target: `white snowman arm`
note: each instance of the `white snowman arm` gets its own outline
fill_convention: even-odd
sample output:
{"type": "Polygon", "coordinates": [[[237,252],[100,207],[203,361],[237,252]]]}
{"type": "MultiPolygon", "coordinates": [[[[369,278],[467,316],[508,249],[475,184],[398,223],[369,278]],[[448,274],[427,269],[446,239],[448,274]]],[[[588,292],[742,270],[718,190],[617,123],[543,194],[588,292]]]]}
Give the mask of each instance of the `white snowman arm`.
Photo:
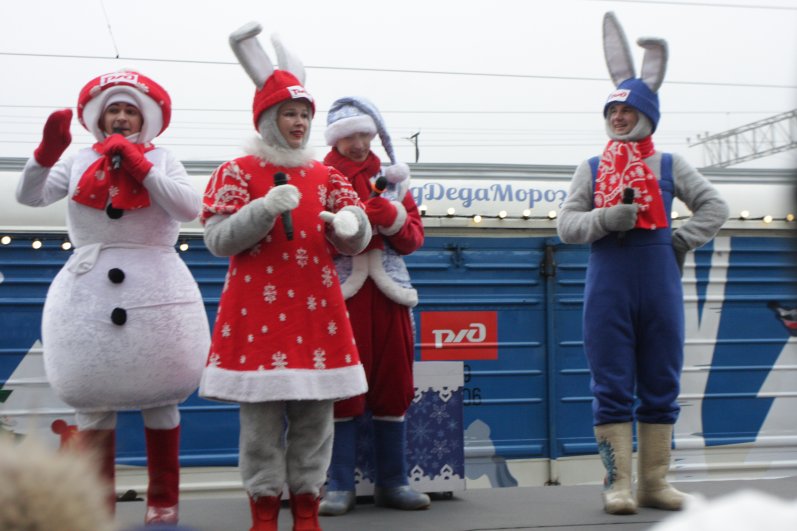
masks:
{"type": "Polygon", "coordinates": [[[68,193],[69,173],[69,168],[71,164],[71,157],[67,159],[58,161],[52,168],[42,166],[37,163],[35,158],[31,157],[26,164],[18,182],[16,193],[16,198],[19,203],[29,206],[38,207],[47,206],[65,197],[68,193]]]}
{"type": "Polygon", "coordinates": [[[155,163],[143,182],[144,186],[150,194],[152,200],[168,212],[171,217],[180,222],[187,222],[196,218],[201,210],[201,196],[194,188],[186,171],[182,164],[169,152],[162,150],[160,151],[166,154],[164,165],[155,163]]]}

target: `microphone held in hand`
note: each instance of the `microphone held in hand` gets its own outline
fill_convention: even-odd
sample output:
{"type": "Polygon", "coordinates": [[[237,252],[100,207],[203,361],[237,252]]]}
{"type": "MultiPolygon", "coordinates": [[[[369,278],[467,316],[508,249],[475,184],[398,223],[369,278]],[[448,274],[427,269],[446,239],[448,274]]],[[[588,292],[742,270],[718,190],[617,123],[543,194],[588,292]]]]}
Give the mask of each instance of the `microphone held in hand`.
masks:
{"type": "Polygon", "coordinates": [[[380,176],[371,183],[371,187],[372,191],[369,197],[376,197],[380,195],[387,188],[388,182],[387,178],[384,176],[380,176]]]}
{"type": "MultiPolygon", "coordinates": [[[[635,192],[633,188],[627,186],[623,191],[622,203],[628,205],[632,204],[635,196],[635,192]]],[[[617,234],[618,241],[622,243],[626,235],[626,231],[622,231],[617,234]]]]}
{"type": "MultiPolygon", "coordinates": [[[[112,156],[111,162],[113,170],[118,170],[121,166],[122,158],[121,154],[117,153],[112,156]]],[[[123,134],[123,129],[115,126],[112,130],[114,134],[123,134]]]]}
{"type": "MultiPolygon", "coordinates": [[[[285,232],[286,237],[289,241],[293,239],[293,228],[291,215],[290,211],[281,213],[281,217],[285,232]]],[[[285,173],[281,172],[274,173],[274,185],[277,186],[287,184],[287,177],[285,173]]]]}

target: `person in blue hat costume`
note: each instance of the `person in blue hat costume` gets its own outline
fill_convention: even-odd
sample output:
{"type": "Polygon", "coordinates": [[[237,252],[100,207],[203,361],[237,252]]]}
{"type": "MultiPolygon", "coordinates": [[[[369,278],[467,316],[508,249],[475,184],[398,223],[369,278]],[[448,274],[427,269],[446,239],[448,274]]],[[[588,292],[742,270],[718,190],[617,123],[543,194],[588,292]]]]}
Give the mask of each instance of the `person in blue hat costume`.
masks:
{"type": "Polygon", "coordinates": [[[608,68],[616,88],[609,96],[603,110],[609,141],[602,155],[583,162],[577,168],[558,219],[557,230],[563,243],[590,244],[584,299],[583,326],[584,346],[591,374],[594,431],[601,459],[606,469],[603,496],[604,510],[611,514],[634,514],[639,506],[680,511],[687,496],[667,483],[674,423],[679,415],[678,398],[684,346],[684,317],[681,278],[685,256],[690,251],[712,240],[728,217],[728,207],[711,183],[678,155],[655,151],[652,138],[660,119],[658,92],[668,63],[666,41],[653,38],[639,39],[638,44],[646,49],[640,78],[636,77],[626,36],[613,13],[606,13],[603,26],[604,50],[608,68]],[[678,198],[691,210],[692,216],[676,230],[669,225],[672,199],[678,198]],[[633,423],[637,422],[638,446],[638,486],[634,498],[632,482],[633,423]]]}

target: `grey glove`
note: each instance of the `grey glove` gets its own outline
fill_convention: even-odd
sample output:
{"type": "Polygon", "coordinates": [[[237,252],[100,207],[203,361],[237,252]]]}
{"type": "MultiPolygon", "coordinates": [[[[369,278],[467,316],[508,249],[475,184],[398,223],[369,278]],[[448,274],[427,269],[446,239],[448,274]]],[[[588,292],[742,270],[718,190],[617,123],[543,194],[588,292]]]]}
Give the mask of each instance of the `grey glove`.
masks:
{"type": "Polygon", "coordinates": [[[618,204],[610,207],[601,209],[600,218],[604,229],[610,232],[623,232],[633,229],[636,223],[638,208],[638,204],[618,204]]]}

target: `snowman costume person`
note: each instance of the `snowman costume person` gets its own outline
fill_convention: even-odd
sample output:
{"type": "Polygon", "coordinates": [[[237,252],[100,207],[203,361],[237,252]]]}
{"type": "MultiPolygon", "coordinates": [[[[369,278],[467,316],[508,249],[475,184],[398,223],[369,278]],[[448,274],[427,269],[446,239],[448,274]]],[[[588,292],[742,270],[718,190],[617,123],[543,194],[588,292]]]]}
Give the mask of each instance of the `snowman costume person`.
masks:
{"type": "Polygon", "coordinates": [[[100,459],[101,470],[110,487],[109,500],[113,508],[116,411],[141,409],[145,427],[149,480],[145,523],[175,523],[178,519],[180,418],[177,406],[197,388],[209,345],[208,319],[197,284],[175,249],[181,223],[196,218],[202,205],[181,163],[169,152],[150,144],[169,124],[172,104],[166,91],[153,80],[137,72],[127,71],[99,75],[84,86],[78,98],[78,121],[98,140],[93,146],[61,158],[71,141],[71,109],[52,112],[45,125],[43,139],[24,169],[16,191],[19,203],[41,208],[67,197],[67,229],[75,250],[51,284],[44,306],[42,328],[45,370],[50,383],[60,398],[75,409],[80,442],[94,450],[100,459]]]}
{"type": "Polygon", "coordinates": [[[254,84],[253,121],[259,134],[246,149],[249,154],[224,163],[213,173],[206,189],[202,217],[207,248],[215,255],[229,257],[230,263],[221,298],[208,361],[200,387],[201,397],[240,403],[240,465],[243,483],[249,496],[253,531],[276,531],[283,487],[288,486],[295,531],[321,530],[318,521],[319,498],[332,450],[334,400],[364,393],[368,389],[328,242],[345,254],[358,254],[370,240],[371,231],[363,206],[346,178],[334,169],[314,160],[307,145],[314,108],[313,98],[303,87],[304,70],[300,62],[272,37],[280,68],[276,70],[257,39],[261,26],[251,22],[230,35],[231,47],[254,84]]]}
{"type": "Polygon", "coordinates": [[[655,151],[652,138],[660,118],[658,94],[667,63],[667,43],[661,39],[639,39],[639,44],[646,49],[641,78],[636,78],[628,44],[618,21],[611,12],[604,17],[604,50],[608,68],[617,89],[610,94],[603,110],[609,141],[602,156],[585,161],[575,171],[567,198],[558,217],[558,234],[564,243],[591,244],[585,287],[583,321],[584,347],[591,373],[594,432],[606,473],[603,497],[605,511],[614,514],[635,514],[638,505],[669,510],[680,510],[686,496],[667,483],[673,428],[679,413],[678,398],[684,346],[684,321],[681,271],[686,253],[711,241],[728,217],[728,207],[711,183],[678,155],[655,151]],[[691,218],[673,231],[669,220],[673,198],[679,198],[692,212],[691,218]],[[633,498],[631,480],[633,420],[637,421],[639,456],[637,497],[633,498]]]}

